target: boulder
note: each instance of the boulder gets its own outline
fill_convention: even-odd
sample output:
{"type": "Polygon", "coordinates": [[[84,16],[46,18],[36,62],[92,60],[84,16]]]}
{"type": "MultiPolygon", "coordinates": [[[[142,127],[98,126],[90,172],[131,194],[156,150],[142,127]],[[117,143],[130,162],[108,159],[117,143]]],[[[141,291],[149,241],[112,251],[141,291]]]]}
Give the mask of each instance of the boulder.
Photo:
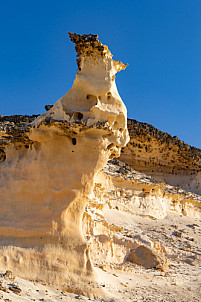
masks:
{"type": "Polygon", "coordinates": [[[154,268],[157,269],[164,271],[164,270],[168,269],[168,262],[164,254],[161,253],[153,248],[147,246],[141,245],[140,245],[135,250],[133,249],[127,259],[127,261],[129,261],[135,263],[135,264],[143,266],[148,269],[154,268]]]}

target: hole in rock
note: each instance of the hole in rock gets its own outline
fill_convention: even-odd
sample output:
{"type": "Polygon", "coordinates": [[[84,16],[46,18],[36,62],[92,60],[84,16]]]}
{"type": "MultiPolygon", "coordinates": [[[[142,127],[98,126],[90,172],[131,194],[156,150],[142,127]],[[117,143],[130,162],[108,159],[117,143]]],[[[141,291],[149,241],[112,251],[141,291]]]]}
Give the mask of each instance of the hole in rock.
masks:
{"type": "Polygon", "coordinates": [[[76,145],[76,138],[72,138],[72,144],[75,145],[76,145]]]}
{"type": "Polygon", "coordinates": [[[48,111],[54,106],[52,105],[45,105],[46,112],[47,111],[48,111]]]}
{"type": "Polygon", "coordinates": [[[111,92],[108,92],[107,94],[107,98],[108,100],[112,98],[112,96],[111,92]]]}
{"type": "Polygon", "coordinates": [[[108,145],[107,148],[109,151],[113,146],[114,148],[114,144],[112,143],[108,145]]]}
{"type": "Polygon", "coordinates": [[[97,105],[97,97],[93,95],[89,94],[86,96],[86,99],[90,101],[90,105],[92,106],[97,105]]]}
{"type": "Polygon", "coordinates": [[[80,112],[74,112],[74,115],[75,119],[81,120],[83,118],[83,114],[80,112]]]}

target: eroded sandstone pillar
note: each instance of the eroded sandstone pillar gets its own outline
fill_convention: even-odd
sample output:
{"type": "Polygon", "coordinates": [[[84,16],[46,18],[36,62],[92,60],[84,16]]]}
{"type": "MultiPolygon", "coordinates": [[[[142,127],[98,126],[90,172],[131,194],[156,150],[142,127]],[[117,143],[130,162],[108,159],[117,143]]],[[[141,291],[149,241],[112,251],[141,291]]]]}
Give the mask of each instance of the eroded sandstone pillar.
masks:
{"type": "Polygon", "coordinates": [[[89,253],[89,247],[83,238],[81,225],[83,212],[93,188],[95,174],[102,169],[110,158],[120,155],[120,149],[127,144],[129,138],[127,128],[127,114],[126,109],[118,93],[115,82],[115,73],[127,67],[120,62],[112,60],[112,56],[108,48],[100,43],[95,35],[78,35],[69,33],[71,39],[75,44],[78,57],[78,71],[73,86],[68,93],[58,100],[50,110],[37,118],[19,139],[11,140],[3,147],[6,157],[0,164],[0,269],[9,269],[19,276],[34,280],[38,279],[48,284],[70,291],[87,294],[98,291],[98,285],[89,253]]]}

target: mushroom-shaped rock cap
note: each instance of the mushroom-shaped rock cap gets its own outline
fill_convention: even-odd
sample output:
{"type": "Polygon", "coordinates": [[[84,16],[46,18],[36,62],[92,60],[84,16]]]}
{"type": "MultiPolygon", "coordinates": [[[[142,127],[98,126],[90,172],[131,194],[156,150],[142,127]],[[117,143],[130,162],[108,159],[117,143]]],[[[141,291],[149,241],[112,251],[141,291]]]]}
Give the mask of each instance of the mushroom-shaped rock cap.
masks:
{"type": "MultiPolygon", "coordinates": [[[[112,58],[113,55],[112,55],[107,46],[102,44],[98,39],[98,35],[90,34],[86,34],[82,35],[68,32],[69,36],[72,42],[75,43],[75,51],[76,49],[78,60],[77,58],[78,71],[80,67],[81,57],[84,56],[89,56],[93,57],[100,56],[108,58],[112,58]]],[[[121,71],[119,70],[125,69],[128,64],[123,64],[122,62],[113,60],[114,65],[116,65],[116,72],[121,71]]]]}

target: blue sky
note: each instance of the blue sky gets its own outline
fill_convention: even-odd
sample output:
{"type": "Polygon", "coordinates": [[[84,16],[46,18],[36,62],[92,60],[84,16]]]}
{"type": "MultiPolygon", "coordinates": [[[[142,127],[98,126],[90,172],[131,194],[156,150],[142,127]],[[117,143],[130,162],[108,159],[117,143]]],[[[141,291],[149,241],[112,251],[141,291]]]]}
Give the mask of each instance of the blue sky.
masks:
{"type": "Polygon", "coordinates": [[[1,40],[0,55],[0,114],[6,115],[17,114],[37,114],[45,111],[44,106],[53,103],[70,89],[73,83],[76,72],[76,67],[74,46],[68,37],[67,32],[86,33],[98,34],[101,42],[108,45],[115,59],[129,64],[126,70],[117,74],[117,86],[120,94],[128,109],[128,117],[149,123],[161,130],[177,136],[182,140],[201,149],[201,0],[130,0],[118,1],[104,0],[100,1],[28,0],[0,0],[0,36],[1,40]]]}

